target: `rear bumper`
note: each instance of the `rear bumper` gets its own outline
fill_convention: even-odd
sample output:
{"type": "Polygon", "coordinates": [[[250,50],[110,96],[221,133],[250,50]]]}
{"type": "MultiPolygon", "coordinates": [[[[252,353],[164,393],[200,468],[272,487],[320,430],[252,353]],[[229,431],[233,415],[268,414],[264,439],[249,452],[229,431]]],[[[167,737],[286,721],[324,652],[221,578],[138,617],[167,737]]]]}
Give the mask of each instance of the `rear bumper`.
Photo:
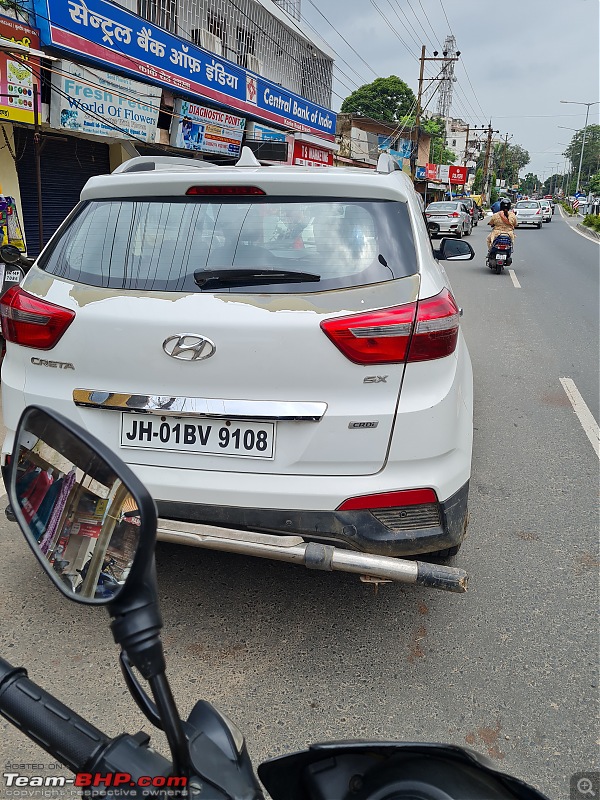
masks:
{"type": "Polygon", "coordinates": [[[217,527],[260,532],[278,535],[297,535],[308,541],[333,544],[362,552],[395,557],[440,551],[460,544],[466,531],[468,492],[469,486],[468,481],[447,500],[439,504],[437,525],[427,523],[427,527],[410,527],[410,522],[401,530],[392,530],[367,510],[343,511],[278,510],[234,507],[161,501],[157,503],[160,518],[212,525],[217,527]]]}

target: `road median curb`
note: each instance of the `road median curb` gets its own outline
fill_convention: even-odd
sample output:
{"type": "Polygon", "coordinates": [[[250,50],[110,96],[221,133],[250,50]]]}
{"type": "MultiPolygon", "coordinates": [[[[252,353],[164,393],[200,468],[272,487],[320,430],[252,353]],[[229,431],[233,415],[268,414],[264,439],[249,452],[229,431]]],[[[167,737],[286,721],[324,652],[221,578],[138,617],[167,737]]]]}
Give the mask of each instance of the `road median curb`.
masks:
{"type": "Polygon", "coordinates": [[[600,234],[588,227],[580,223],[577,223],[576,227],[582,232],[586,235],[595,240],[600,242],[600,234]]]}

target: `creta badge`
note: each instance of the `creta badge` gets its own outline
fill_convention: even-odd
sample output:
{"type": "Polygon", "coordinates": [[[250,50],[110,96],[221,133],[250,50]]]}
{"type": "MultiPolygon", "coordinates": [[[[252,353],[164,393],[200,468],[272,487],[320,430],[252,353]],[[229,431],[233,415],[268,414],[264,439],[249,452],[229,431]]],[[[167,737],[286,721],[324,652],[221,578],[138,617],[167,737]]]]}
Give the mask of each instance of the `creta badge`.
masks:
{"type": "Polygon", "coordinates": [[[192,361],[204,360],[212,356],[216,351],[216,345],[208,338],[200,335],[192,334],[176,334],[165,339],[162,346],[165,353],[170,356],[181,360],[192,361]]]}

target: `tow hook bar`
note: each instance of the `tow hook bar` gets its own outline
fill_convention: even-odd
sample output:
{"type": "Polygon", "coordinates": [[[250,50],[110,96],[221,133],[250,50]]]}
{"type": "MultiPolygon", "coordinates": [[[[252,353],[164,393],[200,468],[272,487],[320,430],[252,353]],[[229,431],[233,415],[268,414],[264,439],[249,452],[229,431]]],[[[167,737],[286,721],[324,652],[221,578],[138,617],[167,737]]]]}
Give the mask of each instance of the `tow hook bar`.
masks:
{"type": "Polygon", "coordinates": [[[159,519],[157,534],[159,540],[188,545],[209,549],[277,560],[302,565],[309,569],[324,571],[342,571],[383,580],[414,584],[463,594],[467,590],[468,574],[462,569],[416,560],[411,560],[372,554],[339,548],[330,545],[305,541],[299,536],[274,535],[164,519],[159,519]]]}

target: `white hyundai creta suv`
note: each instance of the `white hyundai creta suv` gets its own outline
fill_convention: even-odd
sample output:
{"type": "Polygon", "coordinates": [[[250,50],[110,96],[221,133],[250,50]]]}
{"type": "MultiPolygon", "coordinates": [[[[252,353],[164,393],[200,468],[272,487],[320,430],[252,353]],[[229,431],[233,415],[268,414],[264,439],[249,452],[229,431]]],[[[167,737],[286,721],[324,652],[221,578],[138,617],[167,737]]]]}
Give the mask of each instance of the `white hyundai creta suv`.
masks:
{"type": "Polygon", "coordinates": [[[377,555],[455,554],[465,534],[472,445],[472,370],[459,325],[460,312],[439,259],[471,259],[474,251],[467,243],[445,239],[433,252],[420,202],[410,181],[385,154],[376,169],[261,167],[247,151],[235,167],[218,167],[176,158],[136,157],[108,175],[89,179],[78,205],[51,239],[23,281],[3,296],[0,309],[7,348],[2,370],[3,414],[8,433],[3,446],[3,464],[12,451],[19,415],[29,403],[51,407],[95,434],[129,464],[155,497],[160,514],[159,538],[196,544],[218,530],[233,551],[248,552],[254,542],[277,550],[293,541],[309,541],[377,555]]]}

